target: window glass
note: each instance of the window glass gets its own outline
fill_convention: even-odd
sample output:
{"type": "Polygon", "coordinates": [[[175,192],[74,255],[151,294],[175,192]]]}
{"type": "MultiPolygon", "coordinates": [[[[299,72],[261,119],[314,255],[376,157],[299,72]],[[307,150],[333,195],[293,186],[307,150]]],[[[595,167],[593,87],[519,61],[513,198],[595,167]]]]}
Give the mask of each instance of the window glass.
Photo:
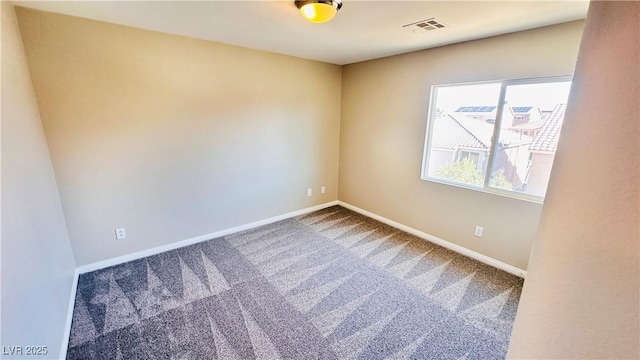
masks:
{"type": "Polygon", "coordinates": [[[424,179],[541,201],[546,192],[571,84],[570,77],[553,77],[555,78],[514,80],[482,83],[433,86],[432,91],[422,175],[424,179]]]}
{"type": "Polygon", "coordinates": [[[486,83],[480,84],[453,86],[446,86],[435,88],[432,103],[432,124],[429,157],[427,172],[429,177],[463,184],[471,186],[482,187],[484,183],[485,175],[497,111],[497,104],[500,94],[501,83],[486,83]]]}
{"type": "Polygon", "coordinates": [[[507,85],[502,110],[498,141],[495,147],[492,165],[490,186],[541,197],[545,195],[563,120],[570,87],[570,81],[561,82],[507,85]],[[528,135],[531,130],[538,132],[535,136],[528,135]],[[517,121],[516,115],[521,115],[522,121],[517,121]]]}

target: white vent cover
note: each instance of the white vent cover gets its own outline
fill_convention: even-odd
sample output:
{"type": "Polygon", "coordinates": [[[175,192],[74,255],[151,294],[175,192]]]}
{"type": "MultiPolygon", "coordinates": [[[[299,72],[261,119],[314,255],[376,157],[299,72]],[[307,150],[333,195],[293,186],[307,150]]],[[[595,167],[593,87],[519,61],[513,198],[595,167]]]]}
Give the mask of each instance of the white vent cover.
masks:
{"type": "Polygon", "coordinates": [[[422,33],[439,29],[447,27],[444,23],[434,18],[430,18],[428,19],[419,21],[414,23],[408,24],[403,26],[403,29],[408,30],[414,33],[422,33]]]}

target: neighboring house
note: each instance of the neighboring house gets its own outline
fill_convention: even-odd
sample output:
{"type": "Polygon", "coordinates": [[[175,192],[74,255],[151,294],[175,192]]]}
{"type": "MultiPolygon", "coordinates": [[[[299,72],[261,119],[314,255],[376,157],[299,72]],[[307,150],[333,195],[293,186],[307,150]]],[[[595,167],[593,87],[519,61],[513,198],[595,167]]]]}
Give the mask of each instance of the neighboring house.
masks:
{"type": "Polygon", "coordinates": [[[528,150],[531,152],[531,163],[528,177],[527,192],[534,195],[540,196],[544,196],[546,193],[548,181],[552,168],[554,158],[566,109],[566,104],[558,104],[547,117],[543,126],[534,138],[528,150]]]}
{"type": "MultiPolygon", "coordinates": [[[[487,158],[490,142],[486,142],[486,136],[479,132],[475,135],[458,120],[451,115],[443,115],[434,120],[433,134],[437,134],[432,140],[428,174],[433,176],[441,168],[452,163],[462,160],[467,157],[471,158],[476,162],[478,170],[485,171],[487,164],[487,158]]],[[[484,124],[489,129],[486,131],[492,131],[492,126],[481,121],[475,121],[479,124],[484,124]]]]}
{"type": "Polygon", "coordinates": [[[523,135],[534,137],[539,130],[544,125],[545,119],[544,113],[539,107],[531,106],[518,106],[516,107],[510,107],[511,115],[513,119],[511,124],[505,124],[503,119],[502,127],[507,127],[523,135]]]}
{"type": "Polygon", "coordinates": [[[539,121],[528,122],[520,124],[510,127],[510,129],[524,135],[535,137],[540,129],[544,126],[545,120],[537,120],[539,121]]]}
{"type": "MultiPolygon", "coordinates": [[[[543,113],[538,106],[517,106],[515,107],[506,107],[502,117],[501,124],[502,128],[508,128],[518,132],[524,135],[535,136],[535,131],[542,127],[544,123],[543,113]]],[[[497,106],[463,106],[458,108],[454,111],[454,115],[461,115],[466,117],[484,121],[493,124],[497,115],[497,106]]]]}
{"type": "Polygon", "coordinates": [[[497,106],[462,106],[454,111],[454,115],[462,115],[466,117],[475,119],[485,121],[489,123],[494,123],[496,118],[497,110],[497,106]]]}
{"type": "MultiPolygon", "coordinates": [[[[477,169],[482,172],[486,171],[488,157],[494,126],[486,121],[472,117],[460,116],[460,112],[456,111],[452,114],[438,117],[434,121],[433,134],[438,134],[432,140],[428,174],[434,177],[440,168],[469,157],[476,162],[477,169]]],[[[516,190],[522,188],[527,171],[529,153],[528,148],[532,141],[532,138],[504,128],[500,134],[500,142],[498,146],[498,151],[493,169],[503,169],[505,176],[511,183],[516,190]]]]}
{"type": "Polygon", "coordinates": [[[513,115],[513,121],[512,126],[515,126],[526,123],[539,121],[542,120],[542,113],[538,107],[530,106],[517,106],[513,107],[509,107],[513,115]]]}
{"type": "MultiPolygon", "coordinates": [[[[539,196],[545,195],[566,107],[566,104],[558,104],[550,111],[543,111],[538,107],[530,106],[510,107],[506,117],[502,121],[498,148],[492,173],[502,168],[506,178],[516,191],[524,191],[532,195],[539,196]]],[[[432,177],[442,167],[469,157],[476,162],[478,171],[486,172],[488,156],[493,132],[496,107],[486,106],[465,106],[457,109],[454,113],[436,118],[433,133],[439,135],[432,140],[431,153],[428,172],[432,177]]]]}

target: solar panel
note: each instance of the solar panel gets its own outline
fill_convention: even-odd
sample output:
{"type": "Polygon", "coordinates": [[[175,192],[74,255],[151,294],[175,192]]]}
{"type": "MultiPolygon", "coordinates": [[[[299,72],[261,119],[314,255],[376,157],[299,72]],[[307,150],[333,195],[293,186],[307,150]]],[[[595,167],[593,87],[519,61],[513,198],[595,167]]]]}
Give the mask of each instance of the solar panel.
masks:
{"type": "Polygon", "coordinates": [[[496,106],[463,106],[465,107],[460,107],[454,112],[471,112],[475,113],[488,112],[493,112],[496,108],[496,106]]]}
{"type": "Polygon", "coordinates": [[[526,107],[512,107],[513,112],[516,113],[527,113],[533,108],[530,106],[526,107]]]}

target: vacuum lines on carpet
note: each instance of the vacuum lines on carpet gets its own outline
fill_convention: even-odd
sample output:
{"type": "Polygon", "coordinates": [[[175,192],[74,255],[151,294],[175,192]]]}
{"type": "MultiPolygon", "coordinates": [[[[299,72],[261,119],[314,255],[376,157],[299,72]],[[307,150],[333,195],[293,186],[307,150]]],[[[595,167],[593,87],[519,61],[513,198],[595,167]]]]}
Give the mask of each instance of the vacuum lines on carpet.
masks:
{"type": "Polygon", "coordinates": [[[521,279],[339,206],[334,207],[115,266],[79,275],[67,359],[467,359],[504,359],[522,286],[521,279]]]}

